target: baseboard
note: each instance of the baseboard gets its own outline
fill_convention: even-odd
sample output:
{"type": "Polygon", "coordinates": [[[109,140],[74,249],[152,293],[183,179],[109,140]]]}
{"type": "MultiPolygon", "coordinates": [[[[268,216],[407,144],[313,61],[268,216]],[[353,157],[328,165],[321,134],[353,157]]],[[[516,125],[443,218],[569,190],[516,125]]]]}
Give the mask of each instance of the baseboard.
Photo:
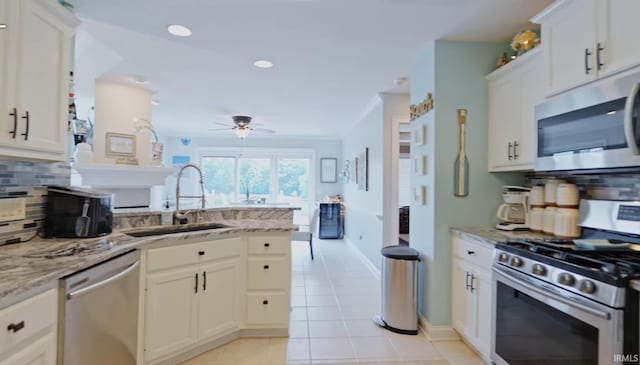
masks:
{"type": "Polygon", "coordinates": [[[376,279],[380,280],[381,278],[381,274],[380,269],[377,268],[362,252],[352,241],[345,236],[343,240],[354,249],[358,257],[363,264],[369,269],[376,279]]]}
{"type": "Polygon", "coordinates": [[[423,315],[419,314],[419,325],[420,329],[424,332],[426,336],[429,341],[459,341],[460,337],[456,331],[450,326],[437,326],[431,325],[428,321],[423,315]]]}

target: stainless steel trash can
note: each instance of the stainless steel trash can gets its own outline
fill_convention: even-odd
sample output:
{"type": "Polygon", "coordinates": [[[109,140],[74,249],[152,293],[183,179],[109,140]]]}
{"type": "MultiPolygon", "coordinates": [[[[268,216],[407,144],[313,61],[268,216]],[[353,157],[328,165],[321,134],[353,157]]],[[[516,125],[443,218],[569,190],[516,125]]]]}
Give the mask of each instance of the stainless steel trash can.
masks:
{"type": "Polygon", "coordinates": [[[417,299],[417,278],[418,264],[420,260],[419,252],[412,248],[405,246],[389,246],[381,249],[382,259],[382,297],[381,314],[374,319],[377,324],[389,330],[397,333],[414,335],[418,334],[417,299]]]}

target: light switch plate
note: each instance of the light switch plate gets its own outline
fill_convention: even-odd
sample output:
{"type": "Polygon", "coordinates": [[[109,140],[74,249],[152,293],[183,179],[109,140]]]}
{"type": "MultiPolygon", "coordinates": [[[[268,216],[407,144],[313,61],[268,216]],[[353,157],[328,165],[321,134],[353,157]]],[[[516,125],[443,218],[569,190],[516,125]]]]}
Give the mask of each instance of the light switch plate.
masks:
{"type": "Polygon", "coordinates": [[[0,222],[5,222],[25,219],[26,215],[26,198],[7,198],[5,199],[0,199],[0,222]]]}

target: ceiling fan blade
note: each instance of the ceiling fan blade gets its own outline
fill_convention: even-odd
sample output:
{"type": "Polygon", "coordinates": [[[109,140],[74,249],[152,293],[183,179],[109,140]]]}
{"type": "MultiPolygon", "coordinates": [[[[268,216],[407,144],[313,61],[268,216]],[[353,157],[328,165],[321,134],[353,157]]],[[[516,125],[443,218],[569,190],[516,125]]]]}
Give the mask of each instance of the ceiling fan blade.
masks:
{"type": "Polygon", "coordinates": [[[274,134],[277,132],[274,130],[263,128],[252,128],[253,131],[261,133],[274,134]]]}
{"type": "Polygon", "coordinates": [[[221,128],[207,129],[207,131],[230,131],[233,129],[230,127],[226,128],[221,128]]]}
{"type": "Polygon", "coordinates": [[[231,128],[234,126],[232,125],[227,123],[223,123],[215,122],[214,124],[225,126],[231,128]]]}

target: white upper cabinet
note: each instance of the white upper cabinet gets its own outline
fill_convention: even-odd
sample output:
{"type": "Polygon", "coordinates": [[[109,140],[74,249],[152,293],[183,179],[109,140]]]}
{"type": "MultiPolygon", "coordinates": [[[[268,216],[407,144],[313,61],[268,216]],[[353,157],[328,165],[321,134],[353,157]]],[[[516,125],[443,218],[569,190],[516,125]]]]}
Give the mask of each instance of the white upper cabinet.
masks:
{"type": "Polygon", "coordinates": [[[633,31],[636,13],[640,10],[640,2],[633,0],[558,0],[531,20],[541,24],[542,47],[545,60],[546,78],[546,95],[554,95],[606,76],[640,64],[640,49],[634,46],[638,33],[633,31]]]}
{"type": "Polygon", "coordinates": [[[0,112],[2,116],[0,124],[0,155],[29,159],[66,160],[66,134],[68,114],[68,102],[70,59],[70,43],[77,20],[64,8],[54,1],[40,0],[0,0],[0,23],[7,25],[5,29],[0,29],[0,46],[3,50],[3,58],[0,62],[0,79],[2,83],[0,112]],[[7,21],[1,18],[9,14],[7,21]]]}
{"type": "Polygon", "coordinates": [[[640,13],[640,1],[636,0],[609,0],[607,1],[598,1],[599,24],[598,29],[599,34],[598,38],[601,48],[601,61],[603,65],[599,71],[599,77],[601,77],[627,69],[640,64],[640,48],[637,44],[640,33],[635,27],[640,13]]]}
{"type": "Polygon", "coordinates": [[[489,100],[488,171],[508,171],[531,170],[534,166],[537,146],[536,139],[535,105],[542,101],[544,90],[542,61],[539,49],[535,49],[488,75],[489,100]]]}

